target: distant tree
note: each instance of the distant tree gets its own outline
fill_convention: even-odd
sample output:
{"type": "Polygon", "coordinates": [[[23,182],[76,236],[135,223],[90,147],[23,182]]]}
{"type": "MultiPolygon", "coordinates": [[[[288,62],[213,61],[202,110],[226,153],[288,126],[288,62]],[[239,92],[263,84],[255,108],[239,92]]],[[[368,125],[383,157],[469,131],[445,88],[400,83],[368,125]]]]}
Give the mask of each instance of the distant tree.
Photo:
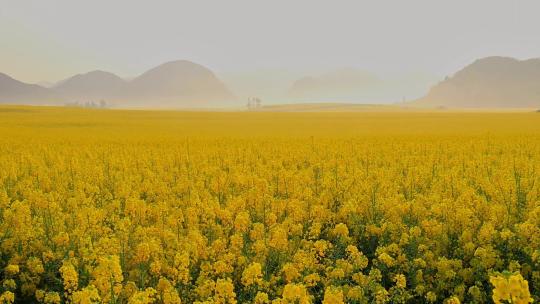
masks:
{"type": "Polygon", "coordinates": [[[256,108],[260,108],[262,103],[260,99],[261,98],[255,97],[249,97],[248,99],[247,108],[250,109],[256,108]]]}

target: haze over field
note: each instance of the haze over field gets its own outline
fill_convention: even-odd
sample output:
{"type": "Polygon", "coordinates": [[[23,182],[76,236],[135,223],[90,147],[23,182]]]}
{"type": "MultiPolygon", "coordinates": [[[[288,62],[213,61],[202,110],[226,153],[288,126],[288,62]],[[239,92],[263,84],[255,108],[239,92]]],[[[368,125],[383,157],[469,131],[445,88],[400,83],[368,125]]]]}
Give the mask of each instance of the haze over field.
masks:
{"type": "Polygon", "coordinates": [[[0,0],[0,74],[0,102],[20,104],[62,104],[106,101],[109,106],[126,107],[193,107],[234,108],[246,106],[248,98],[258,97],[264,105],[291,103],[321,103],[404,104],[408,106],[441,107],[540,107],[536,78],[540,73],[540,65],[529,59],[540,57],[540,38],[537,34],[540,22],[537,16],[540,6],[539,1],[457,1],[436,3],[426,0],[400,2],[338,1],[276,1],[257,3],[245,0],[215,1],[164,1],[135,3],[126,0],[85,2],[61,0],[49,1],[16,1],[0,0]],[[483,59],[499,56],[507,59],[483,59]]]}

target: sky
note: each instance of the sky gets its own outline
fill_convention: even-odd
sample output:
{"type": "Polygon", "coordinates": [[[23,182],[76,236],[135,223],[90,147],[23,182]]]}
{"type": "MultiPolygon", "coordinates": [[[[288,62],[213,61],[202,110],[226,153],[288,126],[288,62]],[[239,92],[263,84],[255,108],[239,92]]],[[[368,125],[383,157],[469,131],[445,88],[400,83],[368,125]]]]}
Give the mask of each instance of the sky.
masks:
{"type": "Polygon", "coordinates": [[[133,77],[163,62],[180,59],[190,60],[209,67],[219,75],[249,75],[257,71],[292,71],[293,75],[312,74],[344,67],[352,67],[391,77],[412,74],[433,75],[440,78],[453,73],[478,58],[495,55],[514,57],[520,59],[540,57],[540,17],[540,0],[464,0],[442,1],[435,0],[357,1],[279,0],[266,1],[250,0],[177,0],[173,1],[99,0],[89,1],[67,0],[0,0],[0,71],[24,82],[58,81],[78,73],[99,69],[113,72],[123,77],[133,77]]]}

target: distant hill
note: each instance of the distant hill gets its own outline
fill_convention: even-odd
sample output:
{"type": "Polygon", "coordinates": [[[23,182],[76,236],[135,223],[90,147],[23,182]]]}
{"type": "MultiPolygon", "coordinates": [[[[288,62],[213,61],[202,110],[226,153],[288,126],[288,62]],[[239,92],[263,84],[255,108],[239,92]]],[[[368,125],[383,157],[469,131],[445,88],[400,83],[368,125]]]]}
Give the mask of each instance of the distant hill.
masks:
{"type": "Polygon", "coordinates": [[[82,101],[90,99],[120,99],[126,92],[127,86],[127,82],[114,74],[102,71],[93,71],[85,74],[79,74],[62,81],[52,88],[63,96],[73,101],[80,99],[82,101]]]}
{"type": "Polygon", "coordinates": [[[59,99],[54,92],[46,88],[33,84],[29,84],[18,81],[5,74],[0,73],[0,103],[13,104],[54,104],[59,99]]]}
{"type": "Polygon", "coordinates": [[[477,108],[494,107],[509,108],[532,107],[540,107],[540,59],[519,60],[505,57],[490,57],[479,59],[433,87],[426,96],[411,103],[411,105],[430,107],[450,107],[455,108],[460,107],[477,108]]]}
{"type": "Polygon", "coordinates": [[[288,92],[288,96],[293,100],[298,101],[352,101],[363,100],[371,98],[377,99],[382,87],[383,82],[373,74],[361,70],[350,68],[333,71],[316,77],[311,76],[302,78],[296,81],[291,87],[288,92]]]}
{"type": "Polygon", "coordinates": [[[128,96],[130,100],[141,101],[146,101],[166,106],[176,104],[203,106],[209,104],[214,105],[234,101],[235,97],[219,79],[215,76],[213,72],[201,65],[188,61],[180,60],[165,63],[146,72],[132,80],[128,85],[128,96]]]}
{"type": "Polygon", "coordinates": [[[219,79],[209,69],[192,62],[182,60],[165,63],[146,72],[130,81],[125,80],[109,72],[97,71],[76,75],[60,82],[51,88],[22,83],[4,74],[0,74],[0,103],[39,105],[40,104],[56,104],[98,102],[104,99],[109,105],[121,107],[203,107],[214,107],[227,106],[234,103],[235,97],[219,79]]]}

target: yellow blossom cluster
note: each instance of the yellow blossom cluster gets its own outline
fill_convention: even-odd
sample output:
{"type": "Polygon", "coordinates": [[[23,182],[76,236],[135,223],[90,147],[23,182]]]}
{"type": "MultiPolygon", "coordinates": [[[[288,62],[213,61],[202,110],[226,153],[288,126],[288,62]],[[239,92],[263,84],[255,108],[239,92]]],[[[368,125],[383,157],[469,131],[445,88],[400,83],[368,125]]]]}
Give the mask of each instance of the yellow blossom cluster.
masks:
{"type": "Polygon", "coordinates": [[[533,300],[531,297],[529,290],[528,282],[524,279],[520,273],[504,273],[496,275],[490,277],[490,281],[494,288],[492,297],[495,304],[504,303],[527,304],[532,302],[533,300]]]}
{"type": "Polygon", "coordinates": [[[169,304],[192,303],[255,303],[259,304],[302,303],[528,303],[540,300],[540,117],[538,113],[412,112],[304,113],[219,113],[201,112],[94,110],[54,108],[0,107],[0,303],[144,303],[169,304]]]}

